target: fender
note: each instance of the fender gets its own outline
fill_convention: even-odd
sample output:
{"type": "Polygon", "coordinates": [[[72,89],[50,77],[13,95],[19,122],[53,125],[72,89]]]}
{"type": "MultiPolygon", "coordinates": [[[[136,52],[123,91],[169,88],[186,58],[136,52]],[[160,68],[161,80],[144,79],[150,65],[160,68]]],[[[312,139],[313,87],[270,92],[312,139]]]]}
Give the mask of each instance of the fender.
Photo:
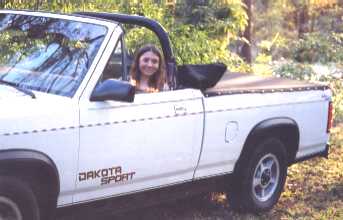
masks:
{"type": "Polygon", "coordinates": [[[283,127],[289,127],[297,130],[299,135],[299,131],[297,123],[292,119],[290,118],[283,117],[279,118],[273,118],[265,120],[257,124],[252,130],[249,135],[250,136],[258,134],[256,133],[264,132],[265,129],[271,129],[283,127]]]}
{"type": "MultiPolygon", "coordinates": [[[[38,151],[23,149],[12,149],[8,150],[0,150],[0,170],[1,172],[5,171],[5,173],[9,173],[14,168],[12,167],[19,168],[36,168],[45,171],[50,181],[52,189],[52,193],[57,196],[60,190],[60,182],[59,177],[58,170],[55,164],[50,157],[43,153],[38,151]]],[[[12,171],[15,172],[17,171],[12,171]]]]}
{"type": "Polygon", "coordinates": [[[288,161],[290,165],[294,162],[296,153],[299,147],[299,128],[297,124],[293,119],[285,117],[279,117],[277,118],[272,118],[262,121],[253,127],[248,136],[245,142],[238,161],[235,166],[235,171],[240,169],[240,166],[244,166],[246,160],[248,160],[256,145],[265,138],[270,137],[277,137],[285,144],[288,155],[288,161]]]}

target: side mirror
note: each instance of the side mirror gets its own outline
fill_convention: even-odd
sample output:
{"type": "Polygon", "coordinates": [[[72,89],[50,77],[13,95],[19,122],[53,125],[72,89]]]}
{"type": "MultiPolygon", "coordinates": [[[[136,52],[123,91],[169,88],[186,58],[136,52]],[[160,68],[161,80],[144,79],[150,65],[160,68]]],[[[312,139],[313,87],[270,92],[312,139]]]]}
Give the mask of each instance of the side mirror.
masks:
{"type": "Polygon", "coordinates": [[[135,87],[129,83],[123,81],[111,79],[108,79],[98,84],[94,90],[91,96],[90,101],[101,101],[112,100],[116,101],[133,102],[134,100],[135,91],[135,87]]]}

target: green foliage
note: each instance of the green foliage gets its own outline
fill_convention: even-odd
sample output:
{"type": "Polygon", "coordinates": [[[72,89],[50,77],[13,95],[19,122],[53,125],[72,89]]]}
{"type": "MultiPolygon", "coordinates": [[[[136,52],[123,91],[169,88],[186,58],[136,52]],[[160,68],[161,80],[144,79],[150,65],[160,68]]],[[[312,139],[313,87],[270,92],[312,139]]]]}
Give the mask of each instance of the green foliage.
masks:
{"type": "Polygon", "coordinates": [[[284,37],[279,33],[278,33],[270,40],[263,40],[259,43],[257,44],[259,53],[256,58],[256,62],[261,63],[268,61],[277,60],[284,57],[289,57],[290,51],[289,53],[288,43],[289,45],[289,40],[284,37]]]}
{"type": "Polygon", "coordinates": [[[265,54],[267,53],[259,53],[256,58],[255,61],[257,63],[263,63],[261,64],[266,63],[270,63],[268,62],[272,61],[272,56],[270,55],[265,54]]]}
{"type": "Polygon", "coordinates": [[[239,41],[243,39],[239,37],[239,33],[242,32],[247,24],[247,15],[244,9],[244,4],[239,0],[211,0],[207,1],[185,0],[183,5],[181,2],[176,9],[176,22],[169,28],[171,37],[174,45],[177,56],[177,60],[181,63],[198,63],[221,62],[227,64],[232,71],[236,71],[251,72],[251,68],[238,56],[227,49],[230,42],[239,41]]]}
{"type": "MultiPolygon", "coordinates": [[[[253,30],[254,42],[257,46],[263,41],[267,41],[271,42],[275,41],[275,37],[278,36],[278,40],[288,39],[292,40],[297,38],[296,26],[295,21],[296,14],[295,9],[288,1],[280,0],[255,0],[253,10],[254,21],[253,30]]],[[[274,49],[278,48],[273,43],[274,49]]],[[[273,55],[277,54],[279,53],[273,53],[273,55]]],[[[272,59],[275,60],[275,58],[272,59]]]]}
{"type": "MultiPolygon", "coordinates": [[[[203,22],[192,24],[182,24],[179,19],[173,17],[168,8],[164,8],[150,0],[146,0],[139,3],[132,3],[119,5],[118,11],[130,14],[142,14],[147,17],[157,20],[168,30],[175,55],[178,64],[189,64],[204,63],[221,62],[226,64],[234,71],[250,71],[249,66],[244,63],[237,55],[229,52],[226,47],[227,42],[225,37],[227,31],[239,31],[246,22],[242,13],[243,9],[238,10],[239,3],[231,4],[232,8],[231,11],[235,11],[232,15],[222,19],[215,18],[215,20],[211,20],[209,15],[203,22]],[[224,39],[218,39],[220,35],[224,35],[224,39]],[[238,22],[231,22],[234,20],[238,22]]],[[[146,43],[151,43],[158,44],[158,39],[149,31],[144,28],[135,28],[129,30],[126,39],[127,46],[130,53],[134,53],[135,49],[146,43]]],[[[215,13],[210,10],[205,13],[215,13]]],[[[205,11],[205,8],[200,9],[205,11]]],[[[217,6],[216,10],[220,8],[217,6]]]]}
{"type": "MultiPolygon", "coordinates": [[[[183,23],[184,19],[180,17],[176,18],[168,7],[159,5],[153,0],[130,1],[114,0],[98,0],[94,1],[86,0],[81,1],[71,0],[50,0],[36,1],[30,1],[24,0],[19,3],[18,1],[8,1],[4,8],[29,9],[33,9],[48,10],[67,13],[78,11],[102,11],[144,15],[161,23],[168,31],[172,42],[173,48],[178,64],[195,63],[199,63],[222,62],[230,66],[230,69],[237,71],[250,71],[250,68],[235,54],[228,52],[227,48],[228,40],[228,36],[234,39],[247,23],[247,18],[242,4],[240,0],[224,1],[208,1],[208,6],[197,6],[191,9],[192,13],[191,17],[196,14],[200,15],[200,20],[195,23],[189,22],[183,23]]],[[[131,26],[126,26],[127,35],[125,40],[130,54],[142,45],[148,43],[158,44],[158,40],[151,31],[144,28],[135,28],[131,26]]]]}
{"type": "MultiPolygon", "coordinates": [[[[132,2],[128,2],[124,1],[117,5],[117,11],[121,13],[130,14],[136,14],[144,16],[155,20],[162,24],[166,29],[173,24],[174,20],[169,11],[165,7],[161,7],[156,3],[152,0],[141,0],[143,1],[132,2]]],[[[132,55],[136,50],[145,44],[154,44],[160,47],[160,43],[155,33],[146,28],[142,27],[135,26],[129,25],[125,25],[125,32],[126,30],[125,41],[128,52],[132,55]]]]}
{"type": "Polygon", "coordinates": [[[323,55],[329,57],[323,57],[317,54],[331,52],[331,48],[335,48],[343,43],[334,43],[332,37],[333,33],[343,33],[343,24],[342,20],[343,12],[343,5],[336,0],[315,1],[301,0],[294,1],[274,0],[254,0],[253,15],[254,20],[253,31],[253,49],[255,45],[258,46],[257,53],[265,53],[272,56],[272,60],[277,60],[281,58],[293,59],[295,58],[300,62],[342,62],[342,58],[336,59],[336,55],[323,55]],[[285,42],[278,46],[274,44],[271,48],[271,54],[266,52],[261,46],[265,46],[265,43],[272,42],[276,34],[285,42]],[[309,42],[309,39],[297,43],[298,39],[303,37],[307,38],[305,33],[312,35],[322,35],[316,39],[318,46],[309,42]],[[291,53],[296,45],[306,49],[306,52],[299,51],[299,54],[295,55],[291,53]],[[321,52],[318,48],[322,48],[321,52]]]}
{"type": "Polygon", "coordinates": [[[244,9],[244,4],[239,0],[222,1],[216,0],[202,1],[203,3],[200,4],[201,1],[194,0],[185,0],[180,2],[175,10],[177,18],[181,20],[184,23],[193,25],[202,30],[207,30],[213,35],[220,36],[224,34],[225,35],[228,33],[238,33],[239,31],[243,31],[247,23],[247,15],[244,9]]]}
{"type": "Polygon", "coordinates": [[[146,44],[153,44],[158,46],[159,48],[160,44],[159,41],[155,34],[151,31],[145,28],[139,27],[132,27],[128,29],[127,28],[127,32],[125,36],[125,40],[126,48],[129,54],[132,55],[134,54],[136,50],[146,44]]]}
{"type": "Polygon", "coordinates": [[[286,62],[286,63],[279,65],[281,66],[276,66],[273,73],[275,75],[278,77],[293,79],[298,80],[311,80],[311,79],[315,74],[311,66],[307,64],[292,62],[286,62]]]}
{"type": "Polygon", "coordinates": [[[303,38],[298,41],[296,41],[292,51],[294,59],[299,62],[304,62],[313,63],[317,62],[324,63],[332,62],[343,63],[343,33],[333,33],[328,36],[315,33],[310,34],[306,34],[303,38]]]}
{"type": "Polygon", "coordinates": [[[166,7],[162,7],[153,0],[141,0],[139,1],[121,1],[121,3],[116,5],[115,11],[122,13],[131,14],[141,15],[156,20],[161,23],[161,24],[166,25],[172,22],[172,18],[169,13],[168,9],[166,7]]]}
{"type": "Polygon", "coordinates": [[[173,47],[175,48],[175,53],[178,64],[194,64],[205,63],[222,62],[228,65],[232,71],[242,71],[246,72],[250,70],[248,66],[244,64],[243,60],[236,55],[227,51],[227,49],[222,47],[221,41],[215,39],[211,39],[206,31],[200,31],[191,25],[180,25],[170,31],[170,36],[173,43],[173,47]]]}

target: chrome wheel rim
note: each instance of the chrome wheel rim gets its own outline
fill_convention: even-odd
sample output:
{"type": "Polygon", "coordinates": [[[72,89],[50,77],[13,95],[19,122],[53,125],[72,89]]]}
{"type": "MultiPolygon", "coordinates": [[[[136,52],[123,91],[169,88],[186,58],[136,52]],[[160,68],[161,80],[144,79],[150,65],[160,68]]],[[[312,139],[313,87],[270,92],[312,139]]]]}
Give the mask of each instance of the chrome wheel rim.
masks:
{"type": "Polygon", "coordinates": [[[0,219],[3,220],[23,220],[23,218],[18,206],[10,199],[6,197],[0,196],[0,219]]]}
{"type": "Polygon", "coordinates": [[[253,194],[258,201],[263,202],[264,202],[271,198],[275,192],[278,185],[280,173],[280,166],[278,160],[275,155],[271,154],[267,154],[261,158],[256,167],[254,172],[252,186],[252,190],[253,194]]]}

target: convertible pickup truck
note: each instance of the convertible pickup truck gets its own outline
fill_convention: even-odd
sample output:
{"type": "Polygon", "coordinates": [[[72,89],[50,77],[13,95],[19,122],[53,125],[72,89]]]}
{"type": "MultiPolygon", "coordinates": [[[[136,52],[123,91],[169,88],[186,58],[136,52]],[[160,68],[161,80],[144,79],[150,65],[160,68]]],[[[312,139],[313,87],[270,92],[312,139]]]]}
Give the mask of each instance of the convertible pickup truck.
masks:
{"type": "Polygon", "coordinates": [[[95,213],[100,210],[118,211],[197,193],[216,190],[225,190],[228,194],[228,202],[234,210],[246,212],[262,212],[270,209],[277,203],[284,186],[288,166],[313,157],[328,155],[328,141],[332,115],[331,92],[327,86],[272,77],[264,78],[247,74],[229,73],[223,64],[176,65],[167,32],[156,21],[140,16],[106,13],[82,12],[68,15],[39,12],[0,10],[0,219],[33,220],[51,219],[62,210],[95,207],[95,213]],[[152,30],[159,39],[166,63],[168,90],[154,93],[136,93],[134,86],[129,83],[130,76],[128,72],[130,61],[125,40],[125,26],[136,25],[152,30]]]}

